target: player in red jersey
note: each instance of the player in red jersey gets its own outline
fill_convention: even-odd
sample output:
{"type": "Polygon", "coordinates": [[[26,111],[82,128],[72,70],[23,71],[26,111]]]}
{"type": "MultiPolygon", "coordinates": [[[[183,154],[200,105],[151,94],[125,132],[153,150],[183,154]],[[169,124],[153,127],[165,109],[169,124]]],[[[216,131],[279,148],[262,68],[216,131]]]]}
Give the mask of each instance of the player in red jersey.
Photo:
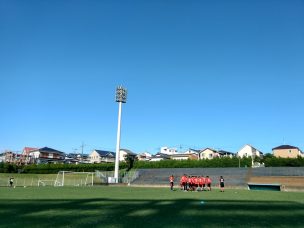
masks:
{"type": "Polygon", "coordinates": [[[185,174],[181,176],[180,183],[181,190],[182,190],[186,191],[187,179],[186,175],[185,174]]]}
{"type": "Polygon", "coordinates": [[[194,190],[198,191],[199,183],[199,179],[196,175],[194,178],[194,182],[195,188],[194,190]]]}
{"type": "Polygon", "coordinates": [[[192,190],[192,185],[191,176],[188,176],[187,181],[188,187],[188,191],[192,190]]]}
{"type": "Polygon", "coordinates": [[[180,189],[183,190],[183,176],[184,178],[183,174],[180,178],[180,189]]]}
{"type": "Polygon", "coordinates": [[[196,187],[195,178],[195,176],[193,176],[191,177],[192,191],[195,191],[196,187]]]}
{"type": "Polygon", "coordinates": [[[210,177],[208,176],[206,176],[206,177],[205,181],[206,179],[207,189],[209,191],[211,191],[211,185],[212,181],[210,177]]]}
{"type": "Polygon", "coordinates": [[[201,192],[203,189],[203,180],[202,176],[199,176],[198,179],[198,186],[201,192]]]}
{"type": "Polygon", "coordinates": [[[206,179],[203,175],[201,178],[202,186],[202,191],[203,191],[207,190],[205,189],[206,183],[206,179]]]}

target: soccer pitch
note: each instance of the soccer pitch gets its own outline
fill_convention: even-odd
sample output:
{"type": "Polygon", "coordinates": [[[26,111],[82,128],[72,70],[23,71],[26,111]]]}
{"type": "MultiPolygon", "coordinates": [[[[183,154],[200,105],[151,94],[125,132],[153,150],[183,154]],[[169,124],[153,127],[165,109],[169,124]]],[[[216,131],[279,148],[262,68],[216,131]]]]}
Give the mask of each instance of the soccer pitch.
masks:
{"type": "Polygon", "coordinates": [[[102,186],[104,187],[20,187],[14,188],[4,187],[0,188],[0,227],[120,227],[292,227],[303,227],[304,209],[304,192],[281,192],[237,190],[226,190],[223,194],[216,189],[210,192],[184,192],[178,189],[171,191],[167,188],[147,188],[102,186]]]}

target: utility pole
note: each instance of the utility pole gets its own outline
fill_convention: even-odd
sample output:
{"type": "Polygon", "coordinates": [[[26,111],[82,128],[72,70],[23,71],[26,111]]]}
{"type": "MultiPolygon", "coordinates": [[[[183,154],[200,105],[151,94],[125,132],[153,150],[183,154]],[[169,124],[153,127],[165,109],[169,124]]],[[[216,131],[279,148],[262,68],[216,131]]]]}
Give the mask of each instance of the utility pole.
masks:
{"type": "Polygon", "coordinates": [[[127,97],[127,90],[121,86],[118,86],[116,89],[116,102],[120,103],[119,104],[118,117],[118,123],[117,138],[116,149],[115,168],[114,175],[115,183],[118,183],[119,175],[119,162],[120,154],[119,156],[120,150],[120,143],[121,125],[121,117],[122,107],[122,103],[126,103],[127,97]]]}
{"type": "Polygon", "coordinates": [[[82,142],[81,149],[81,162],[83,162],[83,153],[84,147],[84,145],[85,147],[84,142],[82,142]]]}

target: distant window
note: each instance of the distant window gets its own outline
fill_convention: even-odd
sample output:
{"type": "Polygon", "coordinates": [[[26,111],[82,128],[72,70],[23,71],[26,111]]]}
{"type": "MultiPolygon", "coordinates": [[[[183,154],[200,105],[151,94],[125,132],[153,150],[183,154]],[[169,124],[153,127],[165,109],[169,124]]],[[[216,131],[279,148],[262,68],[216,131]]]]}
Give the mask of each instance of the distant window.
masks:
{"type": "Polygon", "coordinates": [[[289,150],[289,153],[291,153],[291,150],[289,150]]]}
{"type": "Polygon", "coordinates": [[[211,154],[209,154],[209,158],[212,158],[213,155],[211,154]]]}

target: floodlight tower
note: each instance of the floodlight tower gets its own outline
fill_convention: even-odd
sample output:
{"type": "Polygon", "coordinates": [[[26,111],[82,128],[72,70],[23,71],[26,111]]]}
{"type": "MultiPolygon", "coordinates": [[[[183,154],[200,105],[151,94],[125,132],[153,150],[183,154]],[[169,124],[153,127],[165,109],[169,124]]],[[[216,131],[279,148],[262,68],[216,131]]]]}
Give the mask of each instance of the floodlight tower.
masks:
{"type": "Polygon", "coordinates": [[[126,103],[127,97],[127,90],[121,86],[118,86],[116,89],[116,102],[120,103],[119,104],[118,117],[118,125],[117,136],[116,151],[115,166],[115,170],[114,174],[115,182],[118,183],[119,162],[120,154],[119,156],[120,150],[120,141],[121,123],[121,119],[122,103],[126,103]]]}

